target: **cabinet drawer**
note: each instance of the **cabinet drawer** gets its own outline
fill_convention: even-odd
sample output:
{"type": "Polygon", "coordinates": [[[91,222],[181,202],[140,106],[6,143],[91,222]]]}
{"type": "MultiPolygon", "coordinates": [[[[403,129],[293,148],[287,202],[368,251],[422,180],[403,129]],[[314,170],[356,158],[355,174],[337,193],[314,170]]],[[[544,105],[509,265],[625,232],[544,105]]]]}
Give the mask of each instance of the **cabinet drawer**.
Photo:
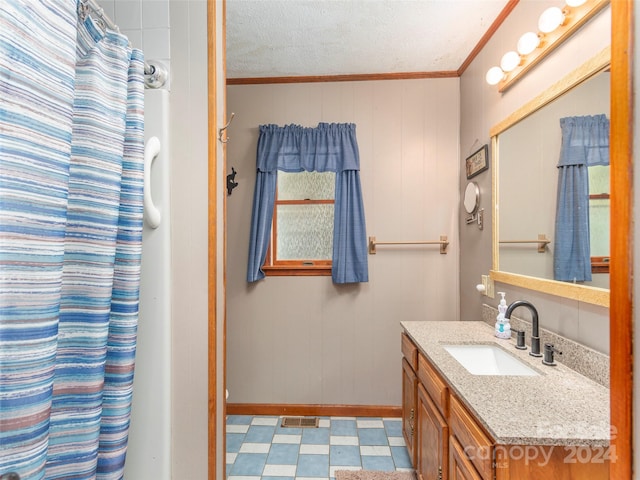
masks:
{"type": "Polygon", "coordinates": [[[422,354],[418,354],[418,377],[421,383],[422,383],[441,413],[446,418],[448,415],[448,388],[446,384],[435,371],[427,359],[422,354]]]}
{"type": "Polygon", "coordinates": [[[473,464],[483,478],[493,478],[492,471],[494,442],[486,435],[466,409],[456,397],[450,396],[450,414],[449,421],[451,432],[457,439],[461,445],[466,456],[473,464]]]}
{"type": "Polygon", "coordinates": [[[410,338],[404,332],[401,336],[401,347],[402,353],[413,370],[416,371],[418,367],[418,350],[416,346],[410,338]]]}

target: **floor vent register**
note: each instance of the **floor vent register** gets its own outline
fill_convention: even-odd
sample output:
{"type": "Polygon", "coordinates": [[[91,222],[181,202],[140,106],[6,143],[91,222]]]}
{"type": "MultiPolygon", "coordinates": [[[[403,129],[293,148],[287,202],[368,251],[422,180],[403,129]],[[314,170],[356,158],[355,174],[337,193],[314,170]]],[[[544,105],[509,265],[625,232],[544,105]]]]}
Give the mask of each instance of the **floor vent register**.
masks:
{"type": "Polygon", "coordinates": [[[318,428],[319,424],[319,418],[315,417],[282,417],[281,427],[286,428],[318,428]]]}

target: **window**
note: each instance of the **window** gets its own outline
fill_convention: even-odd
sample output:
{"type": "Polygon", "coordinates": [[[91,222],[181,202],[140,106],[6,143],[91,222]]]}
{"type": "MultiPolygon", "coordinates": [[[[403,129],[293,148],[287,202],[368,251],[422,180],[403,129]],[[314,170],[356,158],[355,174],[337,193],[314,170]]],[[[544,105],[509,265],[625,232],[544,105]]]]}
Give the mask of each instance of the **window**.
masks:
{"type": "MultiPolygon", "coordinates": [[[[281,127],[272,124],[260,126],[256,162],[257,166],[248,257],[247,282],[253,283],[266,277],[265,266],[280,275],[331,275],[333,284],[359,283],[368,281],[368,266],[365,221],[359,172],[359,157],[354,124],[319,123],[315,129],[293,125],[281,127]],[[333,180],[326,179],[323,184],[336,192],[329,195],[317,195],[324,190],[300,188],[298,184],[293,190],[296,194],[290,195],[285,186],[280,185],[279,203],[276,209],[278,181],[287,182],[281,172],[336,172],[333,180]],[[329,225],[333,223],[332,247],[327,241],[321,248],[316,244],[309,244],[311,238],[325,238],[327,230],[315,228],[320,224],[329,225]],[[324,257],[329,249],[332,253],[330,261],[324,257]],[[283,230],[294,233],[283,235],[283,230]],[[323,217],[327,223],[318,222],[323,217]]],[[[313,178],[295,173],[303,185],[316,185],[303,179],[313,178]]]]}
{"type": "Polygon", "coordinates": [[[298,172],[292,173],[279,171],[278,174],[276,195],[269,247],[263,269],[267,276],[288,275],[331,275],[334,221],[335,172],[298,172]]]}
{"type": "Polygon", "coordinates": [[[610,202],[609,165],[588,166],[589,180],[589,206],[590,240],[592,273],[609,273],[609,260],[610,244],[609,240],[610,234],[609,228],[610,222],[610,202]]]}

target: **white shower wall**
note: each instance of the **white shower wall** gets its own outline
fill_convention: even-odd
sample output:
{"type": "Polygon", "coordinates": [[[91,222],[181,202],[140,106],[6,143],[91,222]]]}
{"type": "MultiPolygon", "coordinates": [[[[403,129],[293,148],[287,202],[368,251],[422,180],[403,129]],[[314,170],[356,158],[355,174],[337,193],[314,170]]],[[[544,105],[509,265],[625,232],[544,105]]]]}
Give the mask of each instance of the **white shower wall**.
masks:
{"type": "Polygon", "coordinates": [[[127,35],[133,47],[143,49],[146,59],[160,61],[168,66],[170,55],[170,41],[169,0],[98,0],[99,5],[103,8],[105,13],[117,24],[123,34],[127,35]]]}
{"type": "Polygon", "coordinates": [[[171,478],[171,276],[170,192],[169,103],[169,92],[165,90],[147,90],[145,92],[145,142],[154,136],[160,140],[161,150],[152,165],[151,190],[154,202],[161,214],[161,222],[158,228],[152,230],[145,221],[143,232],[143,245],[140,296],[140,309],[132,412],[125,472],[125,478],[167,480],[171,478]]]}
{"type": "MultiPolygon", "coordinates": [[[[208,83],[207,0],[98,0],[99,4],[129,38],[133,46],[142,49],[146,60],[162,62],[169,69],[169,80],[162,94],[163,116],[171,111],[171,123],[163,122],[166,133],[161,140],[163,150],[153,167],[153,193],[166,221],[170,203],[156,184],[158,174],[171,185],[172,233],[164,222],[155,233],[144,232],[140,327],[135,380],[131,431],[125,476],[126,480],[207,479],[209,448],[217,450],[216,478],[223,478],[224,465],[221,421],[217,427],[216,447],[208,445],[208,265],[206,260],[208,252],[208,83]],[[159,277],[156,269],[161,270],[163,277],[159,277]],[[163,245],[154,246],[154,239],[163,245]]],[[[156,92],[146,90],[146,136],[153,135],[154,109],[156,92]]],[[[222,35],[222,0],[216,0],[216,30],[222,35]]],[[[217,377],[223,379],[222,363],[219,359],[217,377]]],[[[222,403],[218,402],[218,417],[222,418],[222,403]]],[[[224,301],[218,301],[217,309],[224,309],[224,301]]],[[[217,214],[222,219],[222,200],[217,214]]],[[[222,49],[215,58],[222,59],[222,49]]],[[[216,44],[223,45],[221,36],[216,44]]],[[[218,85],[225,84],[220,76],[218,85]]]]}
{"type": "MultiPolygon", "coordinates": [[[[151,186],[154,201],[162,215],[162,221],[158,229],[152,229],[145,223],[143,233],[143,245],[140,299],[140,311],[132,412],[125,472],[125,478],[135,480],[171,480],[171,466],[172,460],[171,417],[171,242],[170,201],[170,139],[169,120],[170,80],[161,90],[145,89],[145,142],[154,135],[160,140],[161,150],[152,165],[151,186]]],[[[143,49],[145,61],[161,62],[170,70],[170,0],[99,0],[99,4],[129,39],[133,47],[143,49]]]]}

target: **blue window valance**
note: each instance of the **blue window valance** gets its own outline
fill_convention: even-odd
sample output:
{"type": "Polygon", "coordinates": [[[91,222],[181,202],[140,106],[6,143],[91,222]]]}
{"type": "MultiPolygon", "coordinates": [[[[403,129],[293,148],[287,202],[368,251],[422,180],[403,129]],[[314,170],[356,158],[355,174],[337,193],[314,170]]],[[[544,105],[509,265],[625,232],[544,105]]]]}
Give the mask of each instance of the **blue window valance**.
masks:
{"type": "Polygon", "coordinates": [[[359,152],[356,139],[356,124],[321,123],[314,128],[291,125],[282,127],[272,124],[260,126],[257,153],[257,169],[252,218],[247,278],[247,282],[254,282],[266,277],[261,268],[264,263],[269,242],[277,183],[277,171],[296,172],[308,171],[335,172],[335,192],[332,273],[333,282],[338,284],[368,281],[367,247],[364,211],[359,173],[359,152]]]}

